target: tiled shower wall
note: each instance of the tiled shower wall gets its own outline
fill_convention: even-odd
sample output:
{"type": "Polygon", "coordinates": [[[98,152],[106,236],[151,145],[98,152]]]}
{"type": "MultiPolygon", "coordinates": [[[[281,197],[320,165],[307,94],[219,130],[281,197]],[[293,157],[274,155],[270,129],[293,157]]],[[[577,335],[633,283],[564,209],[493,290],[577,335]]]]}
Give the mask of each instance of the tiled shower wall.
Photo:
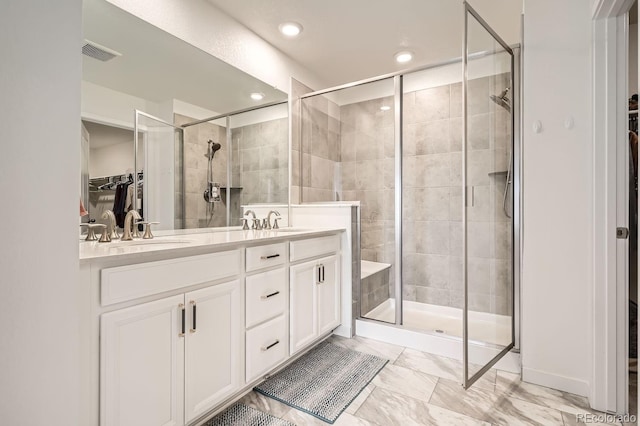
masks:
{"type": "MultiPolygon", "coordinates": [[[[303,154],[301,175],[302,183],[302,202],[308,202],[334,201],[340,199],[340,165],[341,158],[340,145],[340,109],[336,104],[323,96],[318,96],[303,100],[301,109],[302,115],[302,150],[303,154]]],[[[294,151],[293,155],[298,157],[293,163],[299,165],[299,151],[294,151]]],[[[297,172],[294,177],[298,177],[297,172]]]]}
{"type": "MultiPolygon", "coordinates": [[[[462,308],[462,123],[461,84],[457,83],[404,94],[403,215],[403,278],[404,300],[462,308]]],[[[362,259],[392,264],[388,295],[393,298],[394,236],[394,110],[381,111],[380,106],[393,104],[391,97],[344,105],[336,112],[335,105],[326,98],[316,97],[302,103],[302,143],[303,147],[302,188],[304,202],[347,200],[361,200],[362,259]],[[332,119],[339,119],[339,139],[335,142],[336,124],[332,119]]],[[[490,102],[489,96],[500,92],[510,85],[506,75],[471,80],[469,84],[468,198],[471,204],[468,208],[469,300],[471,310],[503,314],[510,314],[511,222],[503,211],[502,200],[507,173],[488,174],[508,169],[509,113],[490,102]]]]}
{"type": "MultiPolygon", "coordinates": [[[[263,203],[270,203],[277,204],[288,203],[288,118],[282,118],[232,129],[233,150],[232,157],[232,176],[233,187],[242,187],[238,191],[241,205],[263,203]]],[[[231,225],[238,225],[241,214],[239,210],[237,215],[233,215],[231,225]]]]}
{"type": "MultiPolygon", "coordinates": [[[[186,228],[214,227],[226,226],[227,219],[226,206],[226,196],[223,189],[222,202],[216,202],[211,206],[205,200],[203,194],[207,187],[207,180],[208,160],[206,156],[209,139],[221,144],[221,149],[216,152],[213,161],[213,173],[214,181],[226,187],[227,177],[227,155],[228,149],[226,139],[226,128],[212,123],[203,123],[184,128],[184,146],[185,208],[185,222],[186,228]]],[[[174,123],[178,126],[187,123],[197,121],[193,118],[174,113],[174,123]]],[[[235,207],[239,211],[239,199],[232,194],[232,211],[235,207]]],[[[179,206],[176,206],[176,211],[180,210],[179,206]]]]}
{"type": "MultiPolygon", "coordinates": [[[[461,308],[463,303],[462,250],[462,121],[461,83],[407,93],[404,97],[403,212],[403,275],[405,299],[432,304],[461,308]]],[[[503,199],[508,165],[510,116],[507,111],[492,103],[489,96],[500,92],[509,86],[507,75],[477,79],[469,81],[469,137],[467,155],[467,189],[469,310],[502,314],[510,314],[511,223],[503,209],[503,199]]]]}

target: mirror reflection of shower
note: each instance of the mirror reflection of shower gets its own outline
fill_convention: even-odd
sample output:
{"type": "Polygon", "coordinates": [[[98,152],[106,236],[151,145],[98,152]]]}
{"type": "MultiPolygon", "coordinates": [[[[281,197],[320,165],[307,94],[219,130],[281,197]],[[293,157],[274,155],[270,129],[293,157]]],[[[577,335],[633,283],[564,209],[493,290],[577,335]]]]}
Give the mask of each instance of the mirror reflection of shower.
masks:
{"type": "Polygon", "coordinates": [[[213,178],[213,160],[216,152],[221,148],[221,144],[217,143],[210,139],[208,141],[208,147],[205,156],[208,160],[207,183],[204,193],[204,198],[207,203],[207,211],[208,221],[207,225],[209,225],[213,217],[214,211],[214,202],[221,202],[220,189],[220,184],[215,182],[213,178]]]}
{"type": "MultiPolygon", "coordinates": [[[[504,191],[503,196],[503,208],[505,215],[509,218],[511,218],[511,213],[509,210],[509,205],[508,201],[509,197],[509,191],[511,187],[512,181],[512,168],[513,162],[511,153],[509,153],[509,165],[508,170],[506,176],[506,182],[504,191]]],[[[511,89],[508,87],[498,95],[491,95],[490,98],[492,101],[510,113],[511,113],[511,107],[510,100],[507,95],[511,89]]]]}

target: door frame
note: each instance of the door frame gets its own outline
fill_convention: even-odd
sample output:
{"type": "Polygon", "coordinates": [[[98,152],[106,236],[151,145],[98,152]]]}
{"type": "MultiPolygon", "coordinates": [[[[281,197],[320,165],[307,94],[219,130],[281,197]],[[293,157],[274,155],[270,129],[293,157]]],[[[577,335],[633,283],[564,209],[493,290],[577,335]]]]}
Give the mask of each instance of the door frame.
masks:
{"type": "Polygon", "coordinates": [[[617,240],[616,235],[616,226],[628,227],[628,128],[627,119],[628,103],[628,13],[635,0],[594,0],[592,10],[593,44],[592,48],[593,74],[593,158],[594,176],[593,213],[594,227],[593,274],[594,278],[592,328],[592,373],[589,399],[592,407],[598,410],[624,414],[628,409],[628,240],[617,240]]]}

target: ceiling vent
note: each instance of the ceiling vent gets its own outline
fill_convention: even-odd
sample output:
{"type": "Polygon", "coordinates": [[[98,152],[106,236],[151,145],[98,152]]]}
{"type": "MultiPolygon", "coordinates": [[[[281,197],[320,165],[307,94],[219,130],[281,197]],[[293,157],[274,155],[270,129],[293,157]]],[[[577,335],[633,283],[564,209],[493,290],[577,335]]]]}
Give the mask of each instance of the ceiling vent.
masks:
{"type": "Polygon", "coordinates": [[[122,56],[122,54],[103,46],[89,40],[85,40],[85,43],[82,48],[82,53],[85,55],[104,62],[108,61],[118,56],[122,56]]]}

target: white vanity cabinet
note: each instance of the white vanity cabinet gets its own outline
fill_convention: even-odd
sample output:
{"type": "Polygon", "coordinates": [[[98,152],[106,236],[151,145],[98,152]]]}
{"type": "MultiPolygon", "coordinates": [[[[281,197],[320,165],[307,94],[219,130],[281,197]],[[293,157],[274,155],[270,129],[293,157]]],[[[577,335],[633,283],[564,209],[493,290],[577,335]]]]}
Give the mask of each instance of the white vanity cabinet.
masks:
{"type": "MultiPolygon", "coordinates": [[[[331,331],[340,324],[340,266],[339,257],[335,254],[300,263],[290,266],[290,355],[295,354],[315,341],[318,337],[331,331]]],[[[311,239],[291,242],[291,259],[294,261],[338,251],[340,247],[339,239],[335,236],[311,239]]]]}
{"type": "Polygon", "coordinates": [[[157,301],[115,311],[102,316],[101,327],[101,396],[100,426],[144,425],[159,425],[176,426],[184,424],[183,408],[184,358],[184,339],[180,337],[181,307],[184,301],[184,296],[174,296],[157,301]]]}
{"type": "MultiPolygon", "coordinates": [[[[244,322],[240,279],[222,282],[198,283],[202,288],[153,301],[105,313],[101,317],[101,330],[100,425],[105,426],[140,425],[185,425],[205,414],[238,390],[242,384],[243,334],[244,322]]],[[[179,262],[169,261],[176,278],[174,288],[182,288],[184,282],[193,283],[193,277],[199,273],[210,278],[216,274],[239,274],[240,254],[236,251],[183,259],[179,262]],[[212,261],[228,260],[233,262],[208,273],[186,270],[180,275],[180,267],[191,268],[195,261],[207,260],[212,261]]],[[[104,270],[102,277],[130,272],[141,281],[140,269],[146,271],[148,276],[154,277],[155,268],[163,272],[168,262],[161,261],[104,270]]],[[[114,285],[108,280],[102,284],[107,288],[114,285]]],[[[126,276],[119,276],[119,283],[126,280],[126,276]]],[[[207,264],[207,270],[211,270],[211,264],[207,264]]]]}
{"type": "Polygon", "coordinates": [[[290,362],[292,354],[300,354],[340,325],[341,236],[337,230],[332,233],[323,232],[312,236],[279,237],[270,241],[267,234],[256,234],[253,240],[233,244],[223,241],[226,251],[209,247],[203,249],[125,257],[111,258],[107,255],[86,261],[81,265],[81,276],[90,290],[83,294],[91,302],[85,311],[86,358],[91,367],[86,381],[88,426],[194,426],[248,390],[268,374],[290,362]]]}
{"type": "Polygon", "coordinates": [[[242,337],[243,325],[241,311],[240,282],[236,280],[195,291],[185,294],[186,316],[187,329],[185,335],[185,419],[187,423],[205,413],[241,387],[242,357],[242,337]]]}

